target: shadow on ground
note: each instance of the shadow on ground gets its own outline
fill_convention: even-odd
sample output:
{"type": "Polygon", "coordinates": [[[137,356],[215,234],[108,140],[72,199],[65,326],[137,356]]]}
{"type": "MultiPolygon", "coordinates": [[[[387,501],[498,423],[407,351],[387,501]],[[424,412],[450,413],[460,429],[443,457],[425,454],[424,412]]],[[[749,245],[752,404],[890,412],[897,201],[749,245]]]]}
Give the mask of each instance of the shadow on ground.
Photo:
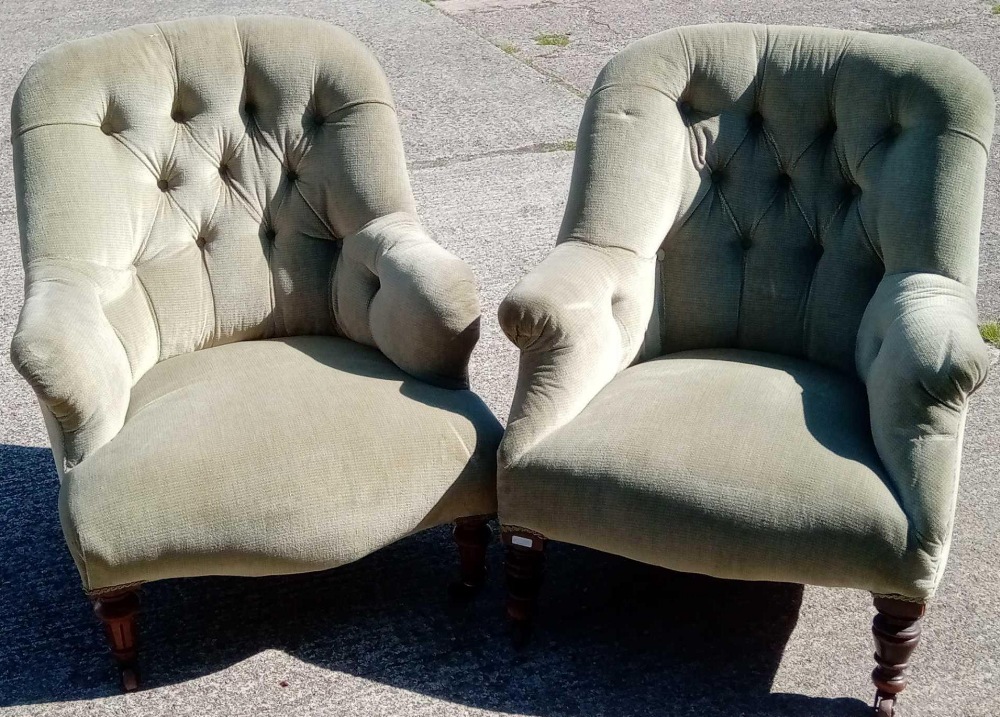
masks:
{"type": "MultiPolygon", "coordinates": [[[[146,586],[142,627],[144,678],[148,689],[180,682],[221,670],[265,649],[275,648],[322,667],[476,708],[534,715],[855,715],[867,714],[864,703],[851,699],[830,700],[769,692],[785,645],[795,624],[802,596],[801,586],[728,582],[677,574],[571,546],[557,545],[551,548],[540,623],[529,647],[517,653],[510,647],[501,610],[500,548],[492,546],[490,587],[474,602],[460,607],[449,602],[444,588],[453,574],[455,557],[447,530],[438,529],[412,537],[359,562],[322,574],[260,579],[214,578],[167,581],[146,586]]],[[[0,444],[0,548],[3,591],[0,595],[0,706],[92,699],[117,693],[116,679],[61,535],[57,514],[57,480],[49,450],[0,444]]]]}

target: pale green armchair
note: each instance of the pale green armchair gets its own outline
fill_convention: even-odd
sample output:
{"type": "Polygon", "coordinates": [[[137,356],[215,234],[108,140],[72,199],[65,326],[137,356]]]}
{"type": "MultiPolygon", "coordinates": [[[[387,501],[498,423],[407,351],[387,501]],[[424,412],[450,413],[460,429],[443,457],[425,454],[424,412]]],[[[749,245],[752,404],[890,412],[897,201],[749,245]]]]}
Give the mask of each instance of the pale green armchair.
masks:
{"type": "Polygon", "coordinates": [[[877,710],[889,715],[905,683],[904,666],[919,636],[919,618],[941,579],[951,537],[967,398],[985,378],[989,355],[977,332],[975,296],[985,165],[995,124],[991,83],[955,52],[907,39],[821,29],[718,25],[680,28],[638,41],[607,63],[585,105],[569,199],[556,249],[509,294],[499,310],[504,331],[521,350],[519,382],[499,455],[498,504],[508,554],[509,614],[522,626],[532,613],[546,540],[571,542],[673,569],[736,579],[784,581],[863,589],[876,595],[877,710]]]}
{"type": "Polygon", "coordinates": [[[287,18],[215,18],[141,26],[61,46],[45,54],[28,72],[15,96],[11,129],[27,297],[12,344],[12,361],[38,394],[61,478],[59,507],[65,536],[87,592],[94,598],[128,689],[136,687],[135,588],[144,581],[200,575],[265,575],[322,570],[353,561],[415,531],[455,521],[466,588],[482,582],[489,515],[495,513],[495,457],[502,427],[479,398],[468,390],[467,365],[479,332],[479,307],[472,272],[423,233],[415,214],[392,97],[378,62],[354,37],[325,23],[287,18]]]}

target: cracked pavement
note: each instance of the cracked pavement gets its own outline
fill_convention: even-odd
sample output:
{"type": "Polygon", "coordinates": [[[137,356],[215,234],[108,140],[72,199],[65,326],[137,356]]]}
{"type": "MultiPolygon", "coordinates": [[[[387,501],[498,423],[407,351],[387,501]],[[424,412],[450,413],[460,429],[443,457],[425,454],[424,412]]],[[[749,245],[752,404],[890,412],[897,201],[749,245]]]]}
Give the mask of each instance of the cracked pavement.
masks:
{"type": "MultiPolygon", "coordinates": [[[[516,47],[512,55],[545,76],[585,97],[602,65],[631,41],[675,26],[715,22],[746,22],[798,25],[817,25],[902,35],[951,48],[965,55],[992,79],[995,91],[1000,97],[1000,14],[993,14],[990,3],[953,0],[898,3],[885,1],[849,2],[766,2],[759,0],[716,0],[712,2],[662,2],[658,0],[638,0],[626,3],[610,3],[595,0],[436,0],[434,6],[488,41],[516,47]],[[541,33],[566,34],[570,41],[565,47],[542,47],[533,39],[541,33]]],[[[980,320],[1000,320],[1000,140],[995,132],[989,163],[981,245],[980,290],[980,320]]]]}

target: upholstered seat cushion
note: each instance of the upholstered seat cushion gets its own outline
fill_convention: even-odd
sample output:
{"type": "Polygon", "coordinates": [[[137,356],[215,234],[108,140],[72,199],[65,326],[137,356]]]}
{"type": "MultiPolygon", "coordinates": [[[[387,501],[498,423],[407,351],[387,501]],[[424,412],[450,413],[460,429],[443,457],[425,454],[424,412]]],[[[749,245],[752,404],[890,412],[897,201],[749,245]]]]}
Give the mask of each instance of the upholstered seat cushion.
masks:
{"type": "Polygon", "coordinates": [[[915,546],[909,522],[890,486],[873,444],[864,387],[858,380],[812,362],[753,351],[728,349],[680,352],[628,368],[608,384],[575,419],[527,451],[502,475],[499,487],[500,512],[505,525],[529,527],[549,538],[583,545],[669,568],[727,578],[804,582],[865,588],[887,593],[920,594],[912,583],[935,569],[915,546]]]}
{"type": "Polygon", "coordinates": [[[124,429],[112,440],[63,476],[60,506],[65,532],[88,589],[163,578],[211,574],[262,575],[324,569],[352,561],[412,532],[461,517],[495,512],[494,456],[503,430],[486,406],[470,391],[438,388],[409,377],[376,350],[339,338],[317,336],[235,343],[177,356],[155,365],[134,387],[124,429]]]}

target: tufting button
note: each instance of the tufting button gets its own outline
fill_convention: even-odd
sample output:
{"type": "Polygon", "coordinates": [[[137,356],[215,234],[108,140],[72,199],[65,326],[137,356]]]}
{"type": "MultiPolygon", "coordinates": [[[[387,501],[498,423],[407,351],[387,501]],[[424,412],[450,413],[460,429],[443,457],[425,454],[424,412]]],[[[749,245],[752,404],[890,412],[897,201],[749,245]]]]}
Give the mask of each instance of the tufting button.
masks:
{"type": "Polygon", "coordinates": [[[196,240],[196,244],[199,249],[204,249],[205,245],[206,245],[207,241],[206,237],[202,235],[203,236],[198,236],[196,240]]]}
{"type": "Polygon", "coordinates": [[[862,190],[860,186],[856,183],[852,183],[849,187],[850,194],[854,197],[858,197],[862,194],[862,190]]]}
{"type": "Polygon", "coordinates": [[[792,180],[790,176],[787,172],[783,172],[778,175],[777,182],[778,186],[783,189],[787,189],[791,187],[792,180]]]}
{"type": "Polygon", "coordinates": [[[230,173],[229,167],[226,163],[222,163],[218,168],[218,171],[221,177],[228,178],[230,173]]]}
{"type": "Polygon", "coordinates": [[[680,112],[684,115],[688,115],[692,112],[692,108],[689,102],[685,100],[681,100],[678,104],[678,108],[680,112]]]}
{"type": "Polygon", "coordinates": [[[752,240],[749,234],[745,234],[740,237],[740,244],[743,250],[745,251],[750,249],[752,245],[752,240]]]}
{"type": "Polygon", "coordinates": [[[758,130],[762,128],[763,124],[763,117],[759,111],[755,111],[748,116],[748,125],[751,129],[758,130]]]}
{"type": "Polygon", "coordinates": [[[721,183],[722,179],[724,178],[724,174],[721,169],[716,169],[711,171],[710,175],[710,179],[713,184],[717,184],[721,183]]]}
{"type": "Polygon", "coordinates": [[[169,187],[168,181],[165,179],[159,179],[157,183],[158,190],[165,192],[169,187]]]}
{"type": "Polygon", "coordinates": [[[289,180],[293,182],[297,181],[299,177],[298,173],[292,169],[287,169],[286,175],[289,180]]]}
{"type": "Polygon", "coordinates": [[[889,128],[888,132],[889,136],[894,137],[898,137],[902,132],[902,125],[898,122],[894,122],[889,128]]]}
{"type": "Polygon", "coordinates": [[[110,136],[114,134],[114,131],[109,121],[105,120],[100,127],[101,131],[106,135],[110,136]]]}
{"type": "Polygon", "coordinates": [[[174,122],[179,123],[183,123],[187,121],[187,118],[182,111],[178,109],[174,109],[171,113],[171,118],[174,122]]]}
{"type": "Polygon", "coordinates": [[[272,228],[268,228],[265,232],[265,236],[267,240],[273,242],[276,237],[276,231],[272,228]]]}
{"type": "Polygon", "coordinates": [[[243,107],[245,113],[248,115],[254,115],[257,110],[256,104],[250,100],[246,100],[243,107]]]}

